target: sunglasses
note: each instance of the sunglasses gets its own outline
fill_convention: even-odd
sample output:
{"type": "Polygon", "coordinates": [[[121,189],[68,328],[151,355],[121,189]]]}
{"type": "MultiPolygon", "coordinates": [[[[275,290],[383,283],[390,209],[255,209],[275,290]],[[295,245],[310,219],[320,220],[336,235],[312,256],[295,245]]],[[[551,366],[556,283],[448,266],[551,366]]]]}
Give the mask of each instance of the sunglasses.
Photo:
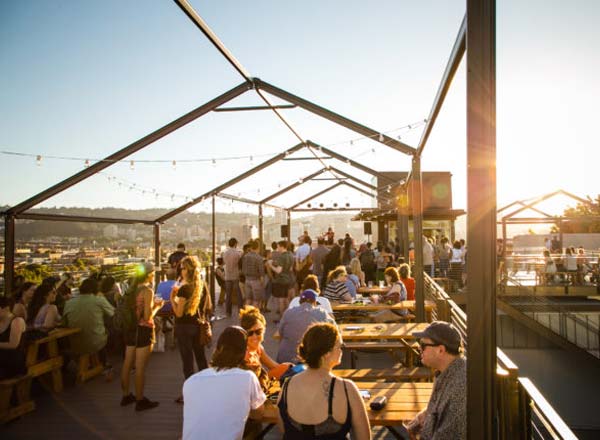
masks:
{"type": "Polygon", "coordinates": [[[419,342],[419,346],[420,346],[422,352],[426,347],[434,347],[439,346],[444,344],[431,343],[427,343],[419,342]]]}
{"type": "Polygon", "coordinates": [[[264,330],[264,328],[259,328],[261,329],[251,330],[247,331],[247,336],[250,337],[254,335],[255,335],[259,336],[263,334],[264,330]]]}

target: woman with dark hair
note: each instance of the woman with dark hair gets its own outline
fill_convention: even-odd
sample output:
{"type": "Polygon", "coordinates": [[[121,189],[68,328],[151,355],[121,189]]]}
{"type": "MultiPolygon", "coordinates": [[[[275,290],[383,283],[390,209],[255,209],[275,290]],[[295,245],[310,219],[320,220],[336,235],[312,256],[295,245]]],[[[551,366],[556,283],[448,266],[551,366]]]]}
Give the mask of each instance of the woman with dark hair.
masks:
{"type": "Polygon", "coordinates": [[[14,303],[12,311],[15,317],[20,317],[27,321],[27,310],[30,302],[37,287],[37,284],[32,282],[24,282],[21,286],[17,291],[14,298],[14,303]]]}
{"type": "Polygon", "coordinates": [[[361,440],[371,438],[369,422],[363,401],[358,389],[352,381],[335,377],[331,370],[341,362],[343,345],[338,329],[335,325],[328,323],[319,323],[312,326],[307,330],[298,349],[299,356],[309,366],[306,370],[292,377],[285,382],[278,402],[279,416],[278,425],[284,434],[282,439],[346,439],[348,434],[352,431],[352,439],[361,440]]]}
{"type": "Polygon", "coordinates": [[[183,423],[183,440],[203,438],[210,439],[232,439],[239,440],[243,438],[244,427],[248,418],[260,419],[263,413],[266,397],[253,373],[242,368],[246,352],[247,340],[246,330],[232,326],[224,329],[218,340],[216,349],[212,356],[211,367],[198,372],[186,380],[183,387],[183,393],[185,401],[183,423]]]}
{"type": "Polygon", "coordinates": [[[327,275],[333,270],[340,265],[341,261],[341,248],[338,244],[334,244],[327,255],[325,257],[323,263],[323,269],[324,279],[320,281],[322,285],[327,285],[327,275]]]}
{"type": "Polygon", "coordinates": [[[99,293],[102,294],[113,307],[116,307],[117,303],[121,296],[121,290],[119,284],[117,284],[115,279],[111,276],[106,276],[101,279],[99,289],[99,293]]]}
{"type": "Polygon", "coordinates": [[[55,304],[57,293],[53,283],[43,282],[35,290],[27,311],[27,323],[30,328],[48,331],[56,327],[61,322],[61,317],[55,304]]]}
{"type": "Polygon", "coordinates": [[[154,299],[152,285],[154,277],[154,265],[147,261],[139,269],[139,273],[133,281],[124,299],[130,316],[124,332],[125,336],[126,352],[121,374],[121,385],[123,396],[121,400],[121,407],[136,402],[135,411],[141,411],[157,407],[159,402],[151,401],[144,395],[145,371],[154,343],[154,316],[165,302],[161,299],[154,299]],[[135,396],[129,392],[131,370],[135,361],[135,396]]]}
{"type": "Polygon", "coordinates": [[[25,358],[25,353],[23,349],[23,335],[26,329],[24,318],[15,316],[10,310],[10,302],[8,298],[4,296],[0,296],[0,379],[5,379],[26,373],[25,358]]]}
{"type": "MultiPolygon", "coordinates": [[[[189,378],[194,372],[194,357],[199,371],[208,367],[204,349],[199,340],[200,328],[199,319],[204,320],[208,319],[209,311],[211,307],[211,301],[200,275],[200,264],[195,256],[187,256],[180,261],[179,266],[182,282],[179,287],[175,288],[171,291],[170,299],[175,317],[175,327],[174,332],[178,345],[183,366],[184,379],[189,378]]],[[[175,401],[183,404],[182,396],[175,401]]]]}

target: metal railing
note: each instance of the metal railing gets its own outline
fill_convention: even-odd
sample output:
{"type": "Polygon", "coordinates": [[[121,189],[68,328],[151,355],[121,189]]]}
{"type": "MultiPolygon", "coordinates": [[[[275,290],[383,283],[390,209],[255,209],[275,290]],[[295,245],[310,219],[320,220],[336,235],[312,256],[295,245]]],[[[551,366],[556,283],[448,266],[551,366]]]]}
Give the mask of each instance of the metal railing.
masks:
{"type": "MultiPolygon", "coordinates": [[[[497,387],[498,431],[499,439],[576,439],[576,437],[565,423],[530,380],[519,376],[519,369],[501,349],[497,347],[497,387]]],[[[466,342],[467,318],[466,314],[438,284],[428,275],[424,273],[425,291],[425,299],[436,302],[436,309],[432,314],[434,319],[450,322],[457,328],[462,335],[465,342],[465,349],[469,350],[466,342]]]]}

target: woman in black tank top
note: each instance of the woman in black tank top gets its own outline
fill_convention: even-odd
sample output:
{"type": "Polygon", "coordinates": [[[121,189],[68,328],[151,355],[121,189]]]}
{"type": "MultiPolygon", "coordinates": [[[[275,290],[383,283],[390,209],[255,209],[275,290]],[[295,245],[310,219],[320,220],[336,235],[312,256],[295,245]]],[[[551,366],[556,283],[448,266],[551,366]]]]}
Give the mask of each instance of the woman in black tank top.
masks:
{"type": "Polygon", "coordinates": [[[300,357],[308,364],[308,369],[288,380],[284,383],[278,404],[280,418],[279,423],[280,429],[284,432],[283,440],[306,440],[310,439],[327,440],[345,439],[352,430],[352,438],[360,440],[371,438],[369,422],[363,402],[357,387],[353,382],[337,378],[331,373],[332,368],[340,363],[342,354],[342,342],[337,327],[328,323],[312,325],[305,334],[298,350],[300,357]]]}

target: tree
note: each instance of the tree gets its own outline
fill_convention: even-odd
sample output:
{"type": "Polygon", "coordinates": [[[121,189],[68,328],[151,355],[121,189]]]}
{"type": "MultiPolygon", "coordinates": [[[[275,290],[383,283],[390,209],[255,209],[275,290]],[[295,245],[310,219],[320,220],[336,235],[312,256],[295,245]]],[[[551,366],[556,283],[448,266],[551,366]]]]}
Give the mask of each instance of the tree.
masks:
{"type": "Polygon", "coordinates": [[[578,203],[575,208],[567,208],[564,212],[562,216],[573,220],[562,223],[562,233],[600,233],[600,194],[595,199],[590,199],[590,204],[578,203]]]}

